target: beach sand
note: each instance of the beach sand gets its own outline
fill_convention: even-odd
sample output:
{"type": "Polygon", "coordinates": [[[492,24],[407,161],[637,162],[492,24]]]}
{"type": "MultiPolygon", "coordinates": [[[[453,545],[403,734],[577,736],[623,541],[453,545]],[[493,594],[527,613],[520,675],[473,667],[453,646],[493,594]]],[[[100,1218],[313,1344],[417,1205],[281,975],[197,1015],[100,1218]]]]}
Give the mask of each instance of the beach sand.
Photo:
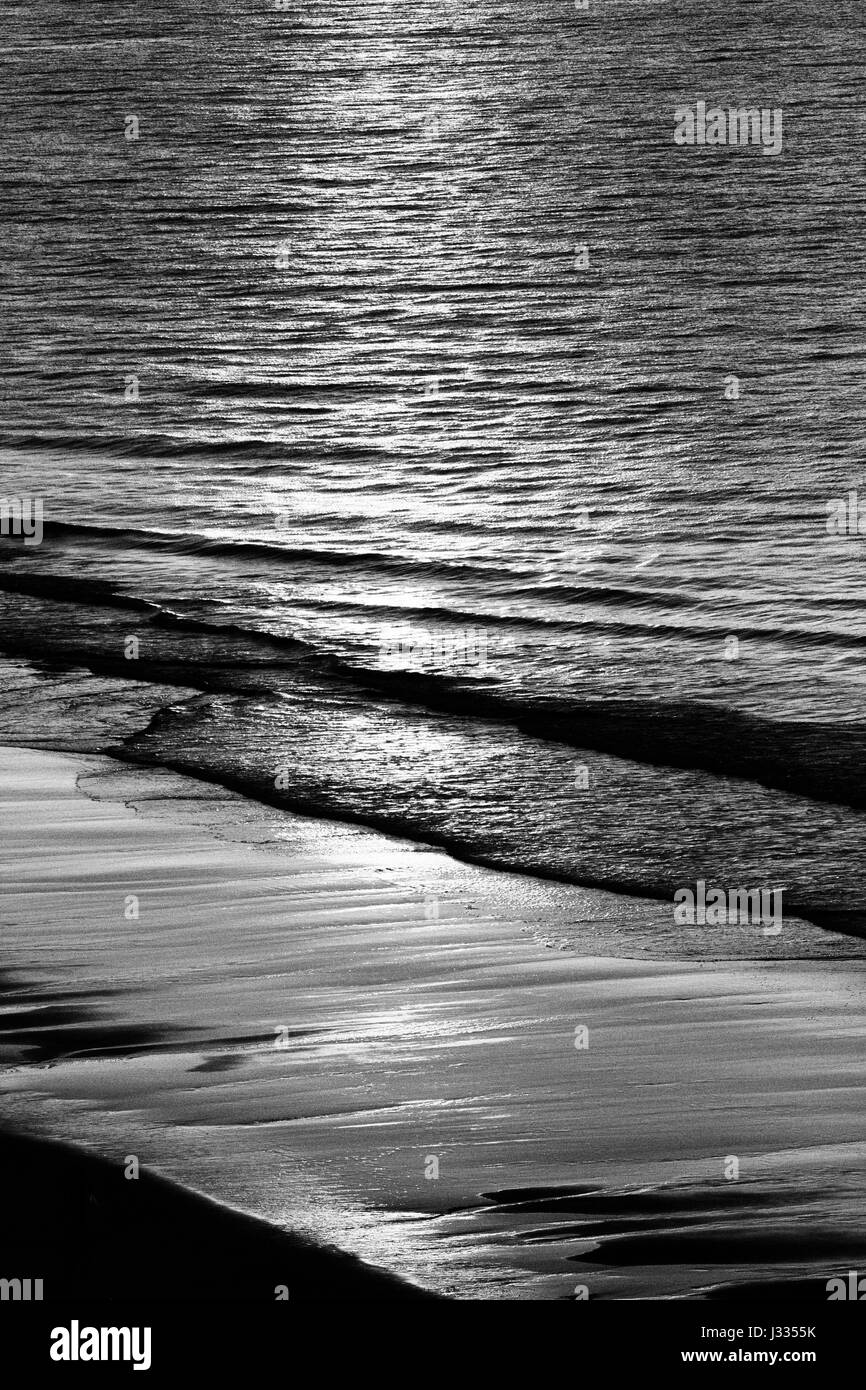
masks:
{"type": "MultiPolygon", "coordinates": [[[[864,964],[857,943],[842,937],[828,960],[826,935],[805,923],[786,923],[782,938],[742,937],[738,960],[678,959],[664,905],[632,900],[628,910],[643,930],[629,934],[614,896],[463,865],[443,854],[355,827],[272,812],[175,774],[125,768],[107,758],[0,749],[0,831],[4,844],[0,1115],[8,1128],[85,1145],[118,1175],[128,1162],[300,1236],[345,1250],[422,1287],[463,1298],[733,1296],[751,1281],[822,1297],[823,1280],[866,1257],[861,1217],[863,1162],[861,1075],[864,964]]],[[[238,1277],[239,1296],[281,1282],[265,1240],[261,1281],[250,1263],[238,1277]]],[[[63,1184],[43,1217],[33,1184],[23,1188],[35,1230],[57,1229],[63,1184]]],[[[292,1296],[329,1296],[305,1258],[294,1264],[292,1296]]],[[[8,1184],[31,1162],[10,1137],[1,1156],[8,1184]]],[[[241,1220],[211,1205],[185,1208],[190,1220],[241,1220]]],[[[198,1200],[147,1182],[154,1204],[198,1200]]],[[[367,1289],[377,1276],[354,1265],[344,1279],[367,1289]]]]}
{"type": "Polygon", "coordinates": [[[252,1302],[365,1301],[430,1299],[431,1295],[335,1249],[326,1249],[215,1203],[144,1171],[132,1178],[130,1165],[119,1166],[61,1144],[0,1132],[0,1184],[14,1199],[4,1205],[2,1256],[4,1276],[42,1280],[42,1301],[69,1300],[191,1302],[222,1300],[252,1302]]]}

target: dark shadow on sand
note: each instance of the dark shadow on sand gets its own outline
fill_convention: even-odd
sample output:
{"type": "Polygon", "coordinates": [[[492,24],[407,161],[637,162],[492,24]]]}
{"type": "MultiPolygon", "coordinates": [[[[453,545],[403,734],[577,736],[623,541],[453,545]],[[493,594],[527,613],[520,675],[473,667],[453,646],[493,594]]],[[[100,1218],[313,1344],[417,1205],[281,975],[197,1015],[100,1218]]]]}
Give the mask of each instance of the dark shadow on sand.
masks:
{"type": "Polygon", "coordinates": [[[806,1263],[813,1260],[862,1260],[866,1255],[866,1238],[823,1229],[803,1228],[718,1233],[705,1231],[678,1231],[667,1234],[628,1236],[608,1241],[596,1249],[573,1258],[582,1263],[624,1266],[671,1264],[705,1265],[734,1264],[743,1267],[760,1263],[806,1263]]]}
{"type": "Polygon", "coordinates": [[[95,1000],[112,998],[112,992],[107,990],[62,993],[22,980],[4,971],[0,976],[0,999],[5,1007],[0,1019],[0,1060],[22,1063],[42,1064],[68,1057],[121,1056],[129,1052],[158,1047],[177,1041],[183,1033],[150,1026],[118,1025],[99,1015],[91,1006],[95,1000]]]}
{"type": "Polygon", "coordinates": [[[0,1131],[0,1184],[5,1195],[0,1252],[0,1277],[44,1280],[44,1300],[214,1301],[275,1302],[278,1289],[287,1288],[289,1301],[427,1299],[437,1297],[335,1249],[317,1246],[250,1216],[238,1213],[142,1170],[138,1178],[126,1178],[127,1155],[119,1154],[113,1163],[64,1145],[0,1131]]]}

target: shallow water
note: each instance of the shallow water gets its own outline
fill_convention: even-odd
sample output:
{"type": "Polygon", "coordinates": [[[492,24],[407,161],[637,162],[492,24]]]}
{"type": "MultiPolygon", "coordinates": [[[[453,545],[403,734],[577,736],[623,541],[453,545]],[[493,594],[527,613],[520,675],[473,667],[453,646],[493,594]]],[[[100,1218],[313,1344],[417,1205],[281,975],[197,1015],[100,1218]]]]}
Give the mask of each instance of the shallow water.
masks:
{"type": "MultiPolygon", "coordinates": [[[[643,1022],[646,1000],[620,1000],[651,1052],[661,1037],[665,1087],[716,1015],[696,961],[791,962],[863,953],[864,535],[831,535],[828,510],[861,482],[864,183],[857,169],[864,25],[857,3],[591,0],[587,13],[562,0],[392,3],[149,5],[82,3],[47,14],[21,4],[6,19],[0,51],[6,78],[4,187],[19,215],[1,244],[0,494],[43,500],[42,544],[0,539],[1,742],[113,753],[159,779],[167,766],[195,777],[194,817],[221,783],[249,797],[245,835],[279,847],[292,832],[286,809],[325,816],[338,843],[359,823],[550,882],[556,911],[534,932],[583,953],[681,962],[695,988],[683,1032],[643,1022]],[[673,109],[699,100],[783,109],[784,150],[675,147],[673,109]],[[700,880],[728,889],[782,889],[786,923],[776,938],[748,928],[693,932],[673,924],[671,896],[700,880]]],[[[519,1111],[458,1072],[448,1112],[430,1106],[430,1134],[501,1136],[526,1123],[527,1163],[509,1158],[501,1184],[478,1162],[452,1193],[472,1214],[388,1220],[367,1208],[379,1176],[393,1205],[396,1177],[378,1119],[366,1118],[338,1163],[327,1124],[286,1145],[291,1181],[263,1159],[257,1131],[213,1150],[171,1123],[158,1142],[180,1176],[302,1225],[299,1191],[335,1240],[402,1253],[404,1267],[479,1287],[569,1290],[559,1237],[547,1228],[597,1216],[478,1208],[479,1192],[575,1183],[566,1087],[529,1048],[519,1111]],[[528,1225],[517,1275],[505,1274],[495,1246],[528,1225]]],[[[777,1173],[757,1133],[765,1097],[749,1055],[738,1070],[768,1229],[778,1194],[844,1241],[852,1219],[845,1137],[814,1128],[812,1093],[829,1105],[819,1043],[791,1014],[804,1000],[794,984],[792,999],[759,1035],[771,1051],[795,1035],[792,1090],[770,1100],[789,1123],[777,1173]]],[[[597,1078],[621,1113],[607,1112],[588,1171],[623,1219],[635,1184],[719,1183],[718,1170],[640,1166],[631,1093],[597,1078]]],[[[514,1029],[524,997],[497,957],[503,904],[489,929],[475,921],[491,1027],[514,1029]]],[[[699,1089],[696,1148],[723,1150],[724,1076],[699,1089]]],[[[189,1063],[232,1108],[239,1068],[208,1048],[189,1063]]],[[[295,1084],[340,1093],[328,1062],[345,1044],[339,1029],[295,1084]]],[[[629,1279],[613,1259],[596,1292],[668,1287],[656,1269],[629,1279]]],[[[381,1056],[399,1081],[406,1058],[384,1025],[381,1056]]],[[[532,1002],[546,1020],[567,1007],[552,986],[532,1002]]],[[[761,1261],[749,1225],[739,1235],[744,1266],[761,1261]]],[[[511,885],[522,906],[542,887],[525,876],[511,885]]],[[[835,1005],[860,982],[828,975],[835,1005]]],[[[236,1007],[261,1027],[254,989],[236,1007]]],[[[257,1056],[243,1054],[247,1081],[263,1084],[257,1056]]],[[[404,941],[378,942],[402,970],[404,941]]],[[[80,1137],[112,1121],[85,1112],[80,1137]]],[[[701,1213],[690,1190],[673,1217],[701,1213]]],[[[702,1286],[698,1260],[679,1292],[702,1286]]],[[[192,954],[177,999],[195,983],[192,954]]]]}
{"type": "Polygon", "coordinates": [[[863,846],[859,768],[864,750],[862,537],[828,534],[828,505],[857,485],[863,419],[861,301],[863,183],[851,177],[864,28],[855,4],[709,5],[610,2],[585,12],[563,3],[338,4],[250,9],[222,0],[204,10],[82,4],[54,19],[15,10],[1,46],[11,90],[6,178],[20,221],[1,251],[13,274],[4,293],[3,493],[43,497],[47,535],[41,547],[1,545],[6,650],[129,671],[127,637],[140,637],[140,677],[274,697],[223,701],[160,726],[137,750],[262,790],[288,762],[293,804],[373,820],[515,866],[669,896],[675,886],[718,875],[730,886],[784,887],[799,907],[845,914],[859,931],[864,900],[850,868],[863,846]],[[671,137],[676,105],[746,99],[784,112],[783,150],[677,147],[671,137]],[[833,803],[828,811],[764,788],[833,803]]]}

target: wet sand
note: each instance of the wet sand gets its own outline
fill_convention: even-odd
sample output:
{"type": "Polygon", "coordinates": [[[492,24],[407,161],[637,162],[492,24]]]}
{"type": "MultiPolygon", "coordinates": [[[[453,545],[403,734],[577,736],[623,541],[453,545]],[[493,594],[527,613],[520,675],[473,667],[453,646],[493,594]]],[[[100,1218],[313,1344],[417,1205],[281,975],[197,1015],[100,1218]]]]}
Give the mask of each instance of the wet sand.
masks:
{"type": "Polygon", "coordinates": [[[86,1145],[116,1166],[132,1153],[150,1170],[290,1230],[339,1247],[428,1288],[462,1297],[568,1298],[735,1296],[749,1282],[822,1297],[823,1281],[866,1257],[862,1226],[862,1058],[864,965],[849,938],[828,961],[826,936],[807,924],[786,924],[783,942],[742,938],[740,960],[679,959],[659,904],[629,900],[633,934],[614,896],[461,865],[446,855],[354,827],[261,811],[241,799],[175,775],[124,769],[106,759],[8,749],[0,751],[5,992],[0,1053],[0,1113],[8,1125],[86,1145]]]}
{"type": "Polygon", "coordinates": [[[243,1214],[228,1209],[142,1170],[134,1178],[129,1164],[109,1162],[57,1143],[0,1132],[0,1184],[15,1200],[4,1205],[2,1252],[4,1277],[42,1279],[42,1302],[94,1299],[163,1302],[231,1301],[274,1302],[417,1300],[431,1295],[334,1249],[324,1249],[243,1214]]]}

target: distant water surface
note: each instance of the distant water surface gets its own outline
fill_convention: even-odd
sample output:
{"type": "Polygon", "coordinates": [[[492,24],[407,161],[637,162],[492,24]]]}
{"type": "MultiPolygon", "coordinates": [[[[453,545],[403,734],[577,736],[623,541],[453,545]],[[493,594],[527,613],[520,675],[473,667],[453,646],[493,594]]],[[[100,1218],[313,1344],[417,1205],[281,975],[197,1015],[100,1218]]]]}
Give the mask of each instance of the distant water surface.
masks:
{"type": "Polygon", "coordinates": [[[827,502],[858,485],[863,424],[863,177],[857,171],[864,30],[858,5],[594,3],[382,3],[103,6],[89,1],[48,15],[27,4],[12,9],[1,44],[6,90],[4,192],[19,215],[3,245],[3,493],[44,497],[47,535],[39,548],[2,543],[3,643],[15,655],[128,675],[127,638],[138,636],[137,679],[196,688],[206,699],[173,706],[126,750],[302,807],[384,826],[496,863],[662,897],[700,877],[734,886],[784,887],[791,908],[862,930],[864,540],[827,535],[827,502]],[[673,109],[699,100],[783,109],[784,151],[673,146],[673,109]]]}

